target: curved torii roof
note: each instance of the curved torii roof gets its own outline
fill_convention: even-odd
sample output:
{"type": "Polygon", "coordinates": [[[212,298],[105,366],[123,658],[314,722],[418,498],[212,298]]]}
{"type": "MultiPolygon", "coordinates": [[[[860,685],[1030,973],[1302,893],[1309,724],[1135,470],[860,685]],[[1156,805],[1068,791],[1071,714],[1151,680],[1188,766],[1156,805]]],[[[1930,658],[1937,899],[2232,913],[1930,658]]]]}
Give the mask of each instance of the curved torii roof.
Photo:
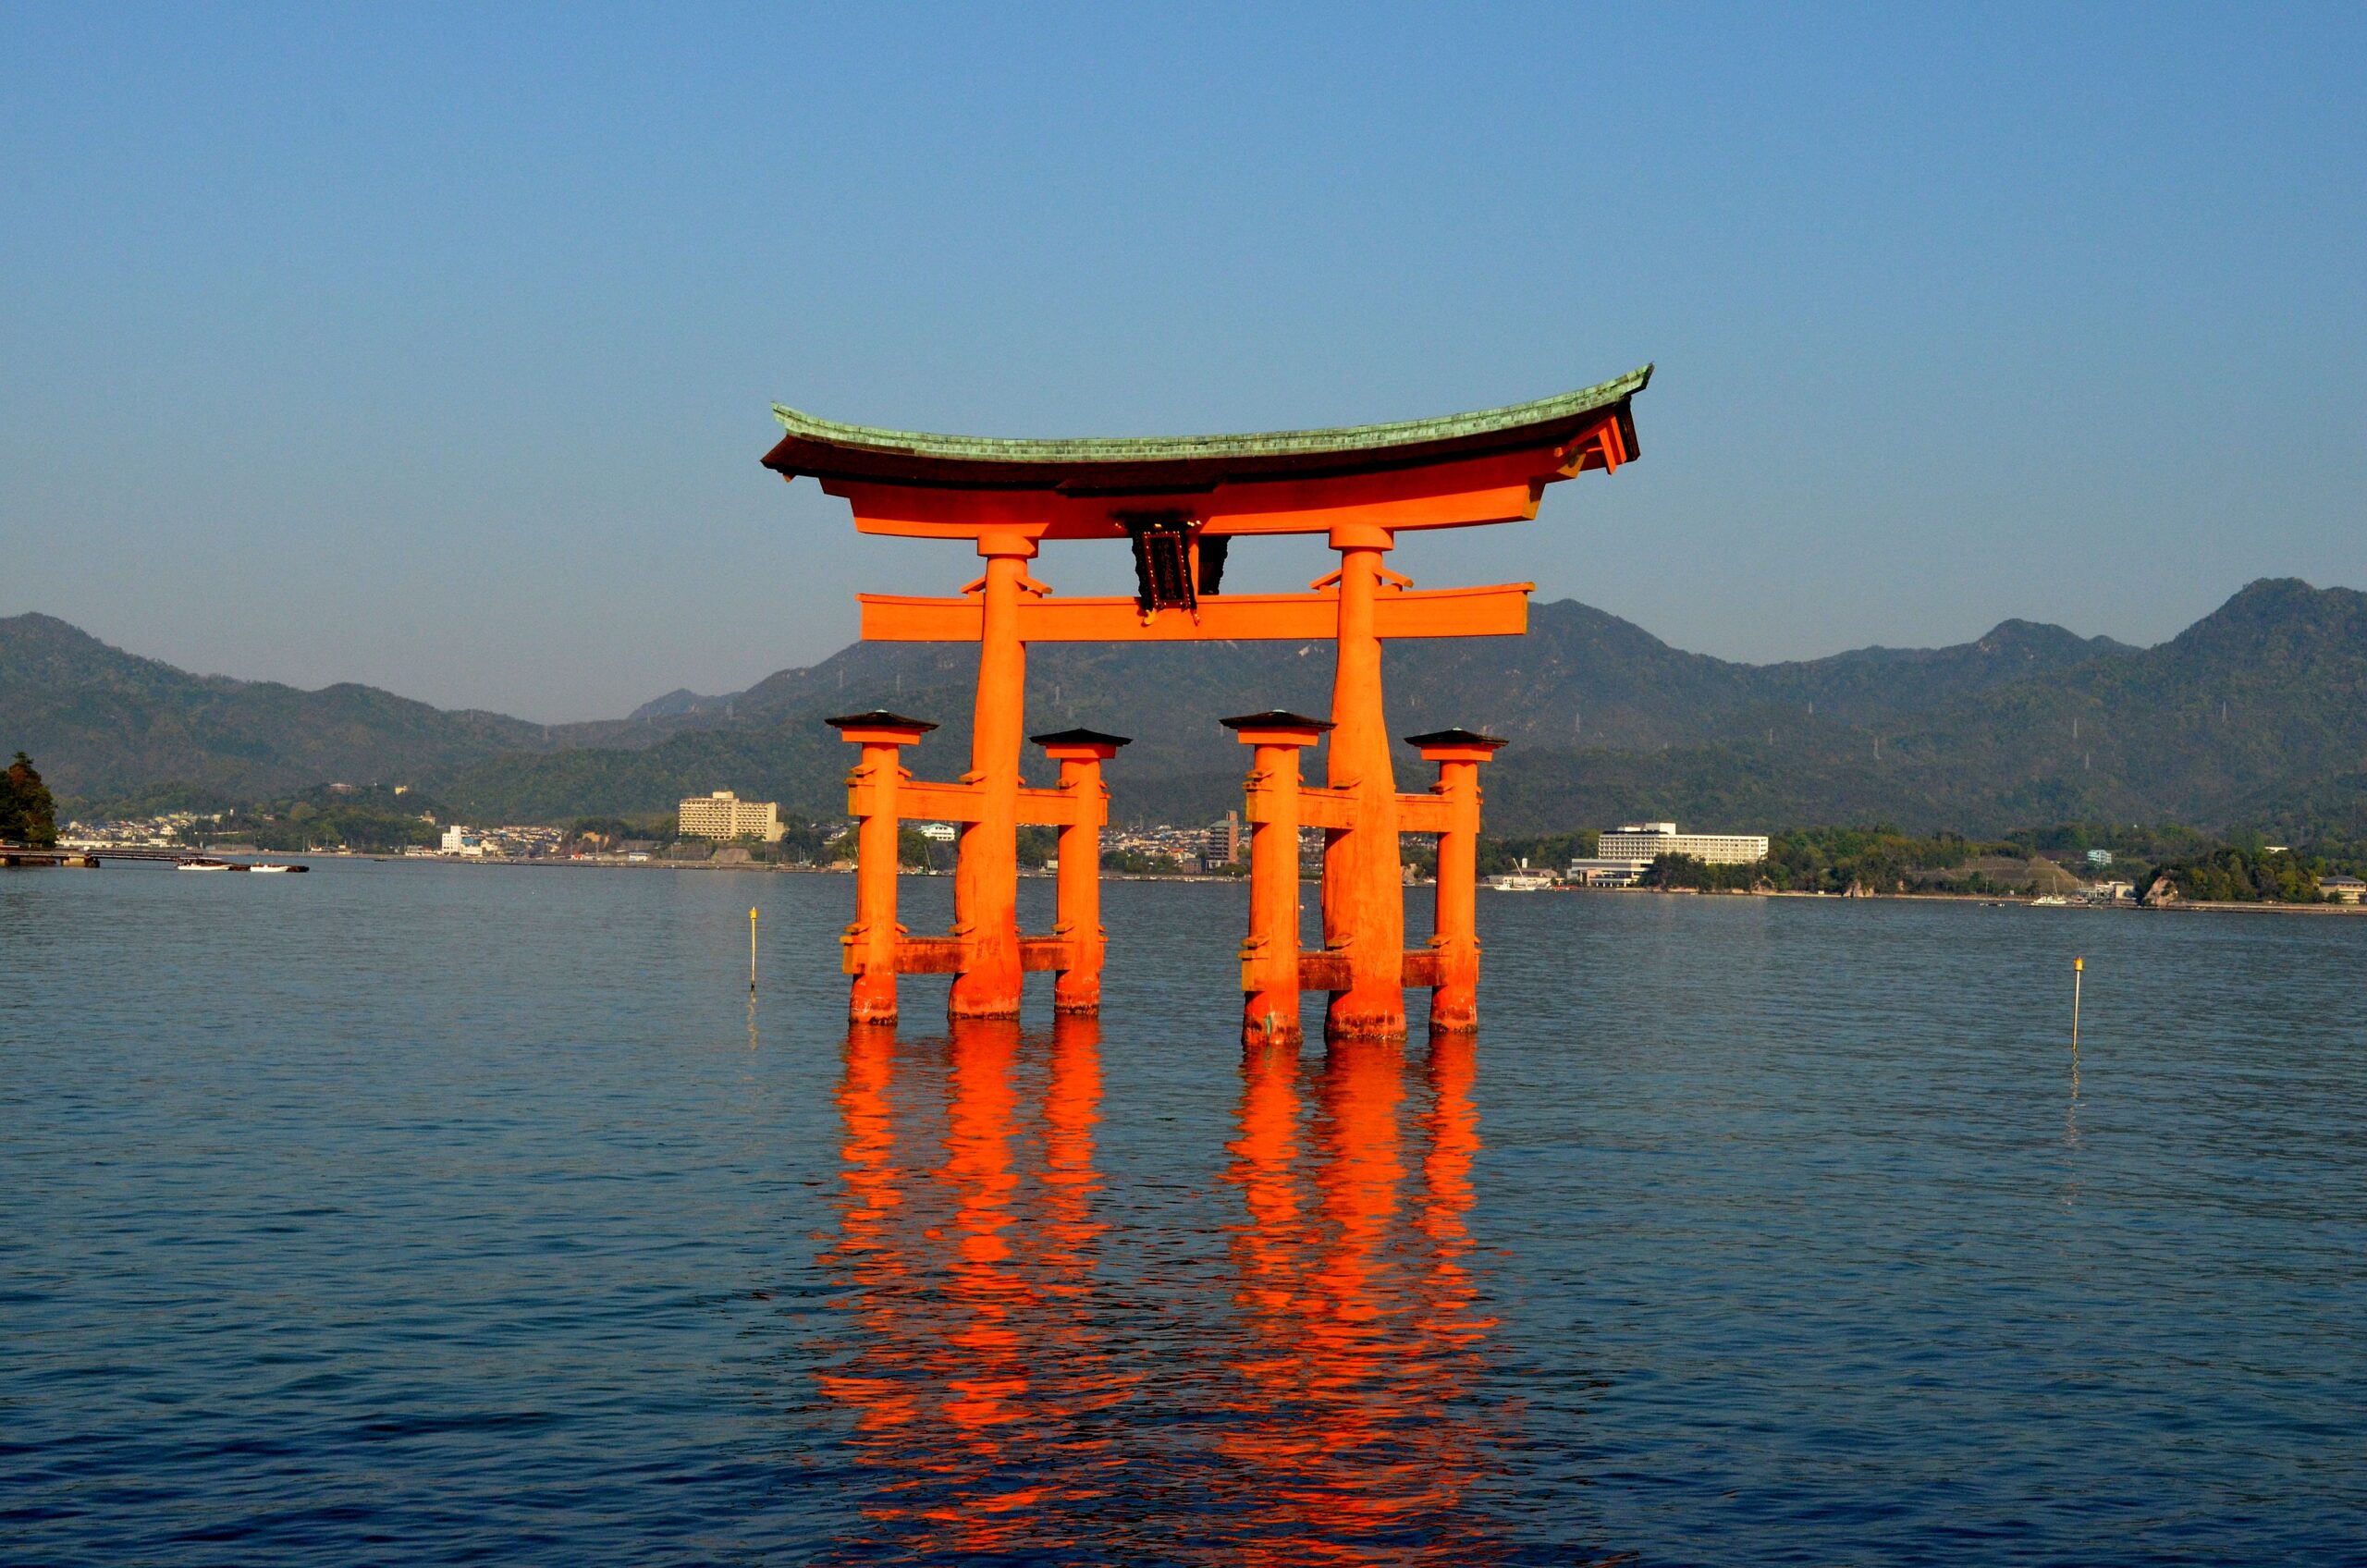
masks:
{"type": "MultiPolygon", "coordinates": [[[[1438,418],[1324,429],[1207,436],[1030,439],[933,435],[838,423],[776,404],[773,413],[788,433],[762,461],[787,478],[810,474],[831,488],[845,484],[978,490],[1049,490],[1077,496],[1206,491],[1223,484],[1377,472],[1514,451],[1555,447],[1614,421],[1622,451],[1608,461],[1624,461],[1638,451],[1628,400],[1650,380],[1648,365],[1608,382],[1534,401],[1438,418]]],[[[1578,466],[1605,466],[1600,456],[1578,466]]]]}

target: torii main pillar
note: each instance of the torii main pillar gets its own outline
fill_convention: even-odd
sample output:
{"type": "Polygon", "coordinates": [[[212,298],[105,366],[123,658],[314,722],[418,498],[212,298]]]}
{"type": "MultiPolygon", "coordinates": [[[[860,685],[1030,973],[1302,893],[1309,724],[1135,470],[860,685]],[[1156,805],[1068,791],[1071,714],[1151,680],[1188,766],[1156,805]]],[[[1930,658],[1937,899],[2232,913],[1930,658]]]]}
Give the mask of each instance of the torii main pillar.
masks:
{"type": "Polygon", "coordinates": [[[949,995],[948,1018],[1014,1019],[1019,1015],[1023,979],[1017,913],[1016,836],[1024,717],[1025,648],[1019,631],[1019,601],[1025,562],[1036,554],[1036,542],[1021,531],[982,532],[976,547],[985,563],[981,597],[980,668],[975,704],[970,781],[979,789],[980,816],[963,827],[958,844],[953,934],[963,944],[963,963],[949,995]]]}
{"type": "Polygon", "coordinates": [[[1383,707],[1381,642],[1376,624],[1376,602],[1382,582],[1381,557],[1395,542],[1390,531],[1364,523],[1331,529],[1330,543],[1340,554],[1338,625],[1327,779],[1330,788],[1353,801],[1350,826],[1328,830],[1321,890],[1325,950],[1345,956],[1348,988],[1332,992],[1326,1012],[1327,1037],[1392,1037],[1405,1034],[1406,1021],[1401,974],[1404,933],[1403,871],[1398,835],[1396,788],[1383,707]]]}

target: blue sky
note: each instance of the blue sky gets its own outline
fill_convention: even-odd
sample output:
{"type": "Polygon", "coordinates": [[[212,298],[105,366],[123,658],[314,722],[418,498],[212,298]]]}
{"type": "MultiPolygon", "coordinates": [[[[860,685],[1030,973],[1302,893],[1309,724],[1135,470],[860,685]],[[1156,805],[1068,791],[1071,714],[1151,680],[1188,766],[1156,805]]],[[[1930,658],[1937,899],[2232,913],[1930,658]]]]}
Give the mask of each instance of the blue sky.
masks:
{"type": "MultiPolygon", "coordinates": [[[[1410,542],[1396,563],[1427,583],[1527,579],[1629,618],[1680,646],[1752,661],[1968,639],[2011,614],[2156,642],[2262,574],[2367,587],[2367,10],[2304,7],[817,8],[535,9],[512,7],[7,8],[0,40],[0,615],[37,608],[184,667],[314,685],[343,679],[547,720],[612,715],[674,685],[728,691],[848,640],[855,590],[950,591],[974,570],[941,548],[854,538],[839,504],[762,472],[773,399],[856,422],[1012,435],[1188,433],[1415,417],[1543,396],[1656,361],[1635,466],[1555,488],[1537,522],[1410,542]]],[[[1114,549],[1071,545],[1037,567],[1059,588],[1108,590],[1127,575],[1114,549]]],[[[1243,587],[1304,582],[1322,562],[1282,545],[1235,558],[1243,587]]]]}

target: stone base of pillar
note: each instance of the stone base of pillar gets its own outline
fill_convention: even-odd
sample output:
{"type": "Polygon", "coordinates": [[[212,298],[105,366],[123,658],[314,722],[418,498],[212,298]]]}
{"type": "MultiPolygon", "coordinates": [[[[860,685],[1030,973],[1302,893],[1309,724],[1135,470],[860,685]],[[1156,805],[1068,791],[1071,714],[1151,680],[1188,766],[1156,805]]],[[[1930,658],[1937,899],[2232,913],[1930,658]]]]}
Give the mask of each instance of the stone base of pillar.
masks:
{"type": "Polygon", "coordinates": [[[1452,991],[1443,987],[1433,994],[1428,1026],[1429,1035],[1466,1035],[1476,1033],[1478,1026],[1475,989],[1468,987],[1459,987],[1452,991]]]}
{"type": "Polygon", "coordinates": [[[1404,1039],[1409,1032],[1401,992],[1385,999],[1362,998],[1351,993],[1333,997],[1327,1008],[1324,1031],[1326,1041],[1377,1040],[1404,1039]]]}
{"type": "Polygon", "coordinates": [[[964,994],[958,978],[954,988],[949,995],[947,1016],[950,1021],[1017,1021],[1022,1014],[1015,986],[1007,990],[982,985],[964,994]]]}
{"type": "Polygon", "coordinates": [[[1296,1047],[1302,1043],[1303,1034],[1296,997],[1291,998],[1286,1008],[1278,1000],[1253,995],[1245,998],[1243,1026],[1243,1042],[1245,1047],[1296,1047]]]}
{"type": "Polygon", "coordinates": [[[895,977],[892,974],[881,975],[867,973],[854,977],[851,988],[848,1019],[852,1024],[894,1024],[898,1018],[898,999],[895,977]]]}

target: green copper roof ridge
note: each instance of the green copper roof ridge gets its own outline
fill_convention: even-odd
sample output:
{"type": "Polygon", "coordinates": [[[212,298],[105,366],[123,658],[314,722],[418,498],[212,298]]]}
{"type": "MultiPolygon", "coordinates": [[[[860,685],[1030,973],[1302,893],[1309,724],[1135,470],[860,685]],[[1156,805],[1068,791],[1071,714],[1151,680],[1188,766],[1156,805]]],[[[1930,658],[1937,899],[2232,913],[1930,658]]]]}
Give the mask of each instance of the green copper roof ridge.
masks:
{"type": "Polygon", "coordinates": [[[1342,427],[1219,435],[1146,437],[1025,438],[947,435],[827,421],[776,403],[774,416],[791,435],[840,446],[938,458],[1002,461],[1151,460],[1358,450],[1417,444],[1517,429],[1614,405],[1647,386],[1654,367],[1649,363],[1624,375],[1588,387],[1527,402],[1436,418],[1342,427]]]}

